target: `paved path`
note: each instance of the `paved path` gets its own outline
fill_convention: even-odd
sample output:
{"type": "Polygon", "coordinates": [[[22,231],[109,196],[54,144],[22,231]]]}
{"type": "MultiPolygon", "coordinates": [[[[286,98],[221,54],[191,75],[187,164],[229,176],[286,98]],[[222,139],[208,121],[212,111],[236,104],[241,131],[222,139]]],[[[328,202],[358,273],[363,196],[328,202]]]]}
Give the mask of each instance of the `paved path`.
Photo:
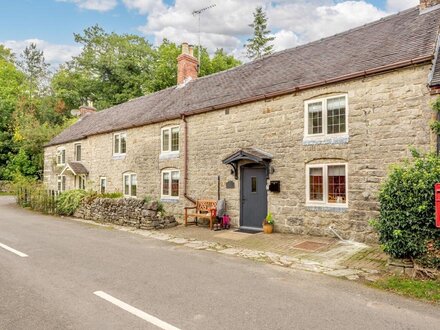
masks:
{"type": "Polygon", "coordinates": [[[0,246],[0,329],[312,329],[438,329],[440,322],[440,308],[367,288],[351,282],[311,273],[277,267],[207,251],[198,251],[182,246],[110,229],[38,214],[17,208],[11,199],[2,197],[0,201],[0,243],[28,256],[21,256],[0,246]]]}

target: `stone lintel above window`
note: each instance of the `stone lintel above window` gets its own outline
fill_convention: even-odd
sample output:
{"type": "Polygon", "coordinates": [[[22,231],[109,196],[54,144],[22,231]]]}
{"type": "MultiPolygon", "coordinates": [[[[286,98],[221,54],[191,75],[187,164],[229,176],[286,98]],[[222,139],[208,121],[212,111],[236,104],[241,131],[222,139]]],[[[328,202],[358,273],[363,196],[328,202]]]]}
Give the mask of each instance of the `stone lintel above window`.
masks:
{"type": "Polygon", "coordinates": [[[347,134],[341,134],[343,135],[331,136],[320,136],[316,137],[312,136],[307,136],[303,138],[303,145],[321,145],[328,144],[332,145],[341,144],[348,144],[349,142],[349,135],[347,134]]]}

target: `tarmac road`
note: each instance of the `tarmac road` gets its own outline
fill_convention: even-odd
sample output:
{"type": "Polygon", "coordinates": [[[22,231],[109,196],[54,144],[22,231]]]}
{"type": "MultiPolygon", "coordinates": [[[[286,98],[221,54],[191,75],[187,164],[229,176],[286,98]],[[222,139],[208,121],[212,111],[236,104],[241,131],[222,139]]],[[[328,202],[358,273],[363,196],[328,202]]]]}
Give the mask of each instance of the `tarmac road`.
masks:
{"type": "Polygon", "coordinates": [[[297,271],[204,251],[198,251],[141,236],[55,217],[46,216],[18,208],[11,197],[0,197],[0,329],[254,329],[440,329],[440,307],[411,300],[365,287],[359,284],[318,274],[297,271]]]}

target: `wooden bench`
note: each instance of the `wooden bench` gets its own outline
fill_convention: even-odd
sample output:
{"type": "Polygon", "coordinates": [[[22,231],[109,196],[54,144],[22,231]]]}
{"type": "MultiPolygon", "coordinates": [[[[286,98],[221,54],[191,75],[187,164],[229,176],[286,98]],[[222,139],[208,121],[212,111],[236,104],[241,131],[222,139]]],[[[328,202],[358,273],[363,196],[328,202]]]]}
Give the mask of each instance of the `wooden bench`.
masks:
{"type": "Polygon", "coordinates": [[[199,218],[204,219],[209,219],[210,223],[210,228],[212,231],[214,221],[216,217],[216,213],[217,201],[213,200],[197,200],[195,206],[191,207],[184,207],[184,212],[185,210],[184,223],[186,227],[188,224],[188,218],[195,218],[194,224],[197,225],[197,221],[199,218]],[[194,209],[196,211],[190,211],[194,209]]]}

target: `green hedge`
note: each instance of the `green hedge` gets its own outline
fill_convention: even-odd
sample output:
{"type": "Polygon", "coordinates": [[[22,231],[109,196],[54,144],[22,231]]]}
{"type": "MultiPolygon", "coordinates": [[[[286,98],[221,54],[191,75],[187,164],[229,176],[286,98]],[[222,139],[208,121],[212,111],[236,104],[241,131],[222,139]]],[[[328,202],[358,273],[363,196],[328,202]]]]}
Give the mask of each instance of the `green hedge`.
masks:
{"type": "Polygon", "coordinates": [[[440,158],[434,154],[421,155],[413,151],[414,159],[403,164],[394,166],[389,176],[382,186],[379,196],[380,206],[380,217],[372,223],[378,231],[385,252],[396,258],[424,258],[427,254],[427,247],[430,242],[440,242],[440,229],[435,228],[434,184],[440,182],[440,158]]]}

